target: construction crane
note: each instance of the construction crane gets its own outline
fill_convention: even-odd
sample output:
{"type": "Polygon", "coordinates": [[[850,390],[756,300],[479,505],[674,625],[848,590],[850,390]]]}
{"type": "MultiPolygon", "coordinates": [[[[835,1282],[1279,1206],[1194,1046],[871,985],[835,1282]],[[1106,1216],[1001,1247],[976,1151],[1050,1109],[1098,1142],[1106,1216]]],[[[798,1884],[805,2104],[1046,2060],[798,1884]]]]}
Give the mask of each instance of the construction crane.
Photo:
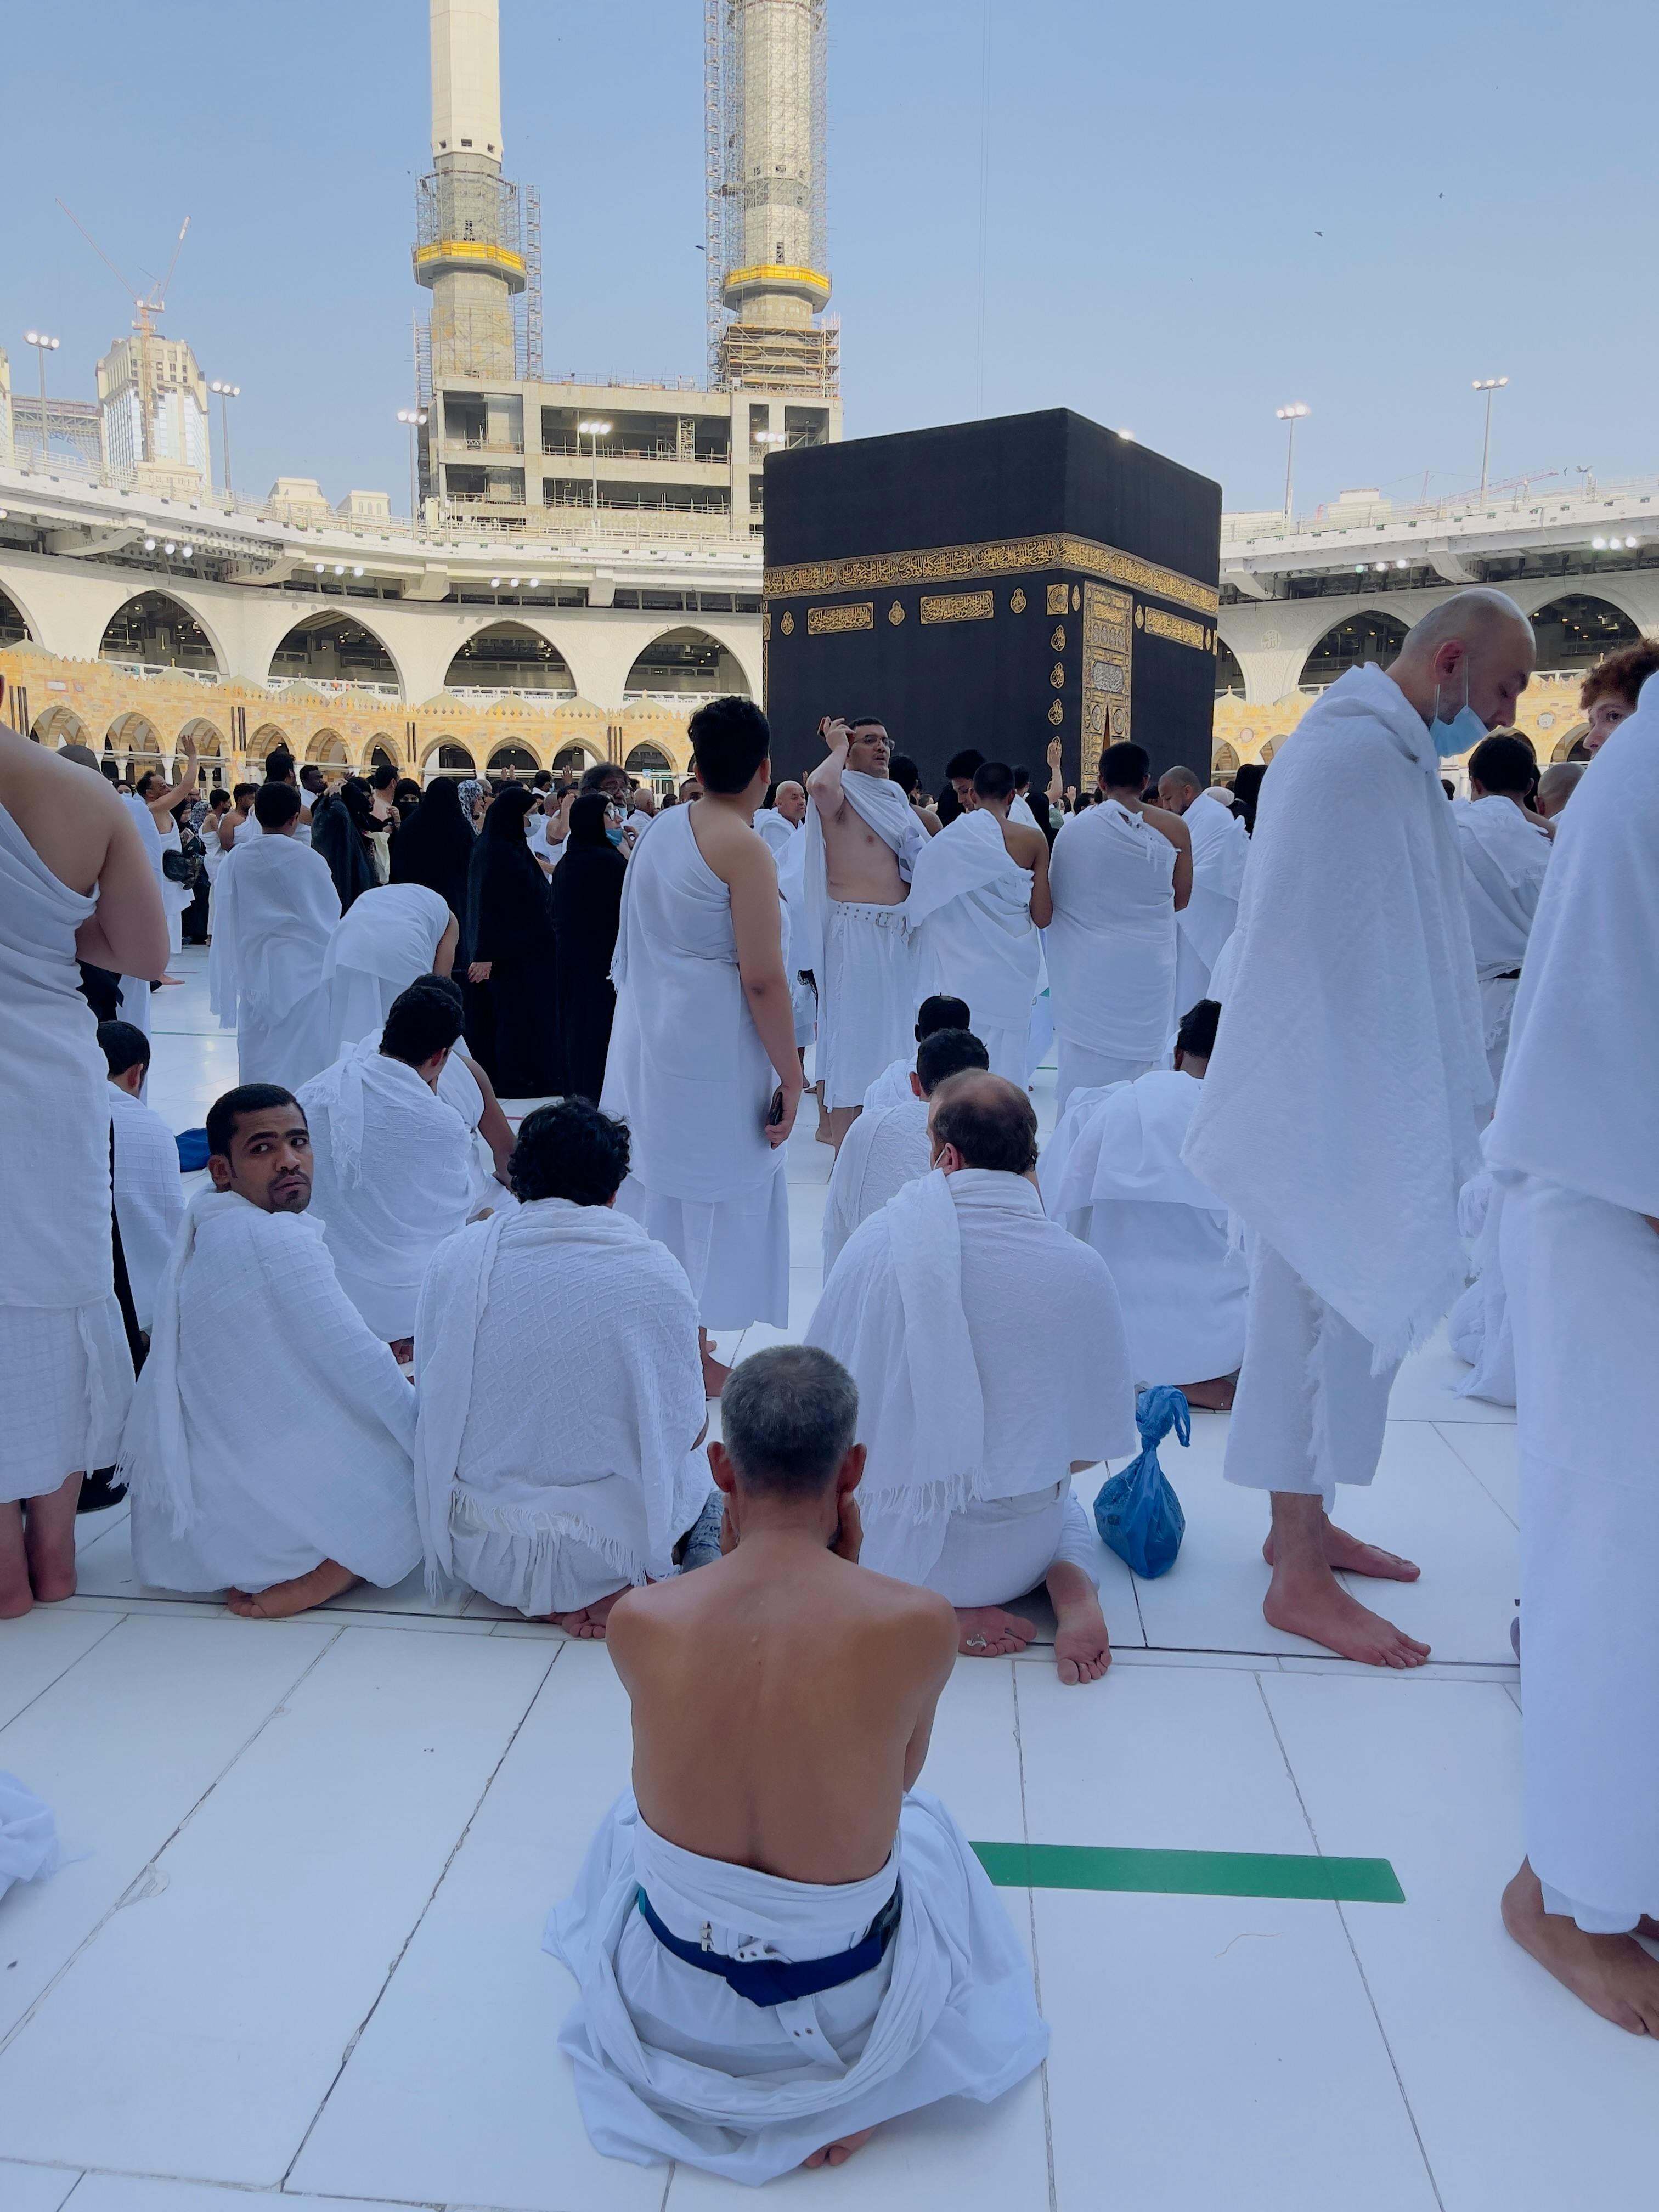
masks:
{"type": "Polygon", "coordinates": [[[166,299],[191,220],[188,215],[184,218],[164,276],[153,280],[148,294],[140,294],[64,201],[60,198],[56,201],[116,278],[134,309],[139,364],[139,459],[151,459],[150,443],[155,404],[155,386],[152,346],[156,319],[166,313],[166,299]]]}

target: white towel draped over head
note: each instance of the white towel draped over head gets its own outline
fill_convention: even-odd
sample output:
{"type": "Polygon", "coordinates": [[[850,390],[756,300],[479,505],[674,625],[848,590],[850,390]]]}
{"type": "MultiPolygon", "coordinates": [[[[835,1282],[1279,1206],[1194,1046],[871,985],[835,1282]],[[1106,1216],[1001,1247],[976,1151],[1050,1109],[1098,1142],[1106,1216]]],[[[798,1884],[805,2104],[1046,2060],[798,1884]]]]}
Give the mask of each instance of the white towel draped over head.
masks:
{"type": "Polygon", "coordinates": [[[1426,726],[1395,684],[1374,665],[1348,672],[1312,707],[1276,757],[1264,782],[1239,920],[1237,964],[1184,1155],[1194,1173],[1373,1346],[1378,1366],[1395,1361],[1433,1329],[1462,1287],[1464,1255],[1456,1213],[1457,1191],[1479,1164],[1475,1115],[1491,1093],[1455,831],[1426,726]]]}
{"type": "MultiPolygon", "coordinates": [[[[848,769],[842,770],[842,783],[847,803],[896,854],[901,879],[909,884],[917,859],[928,842],[928,832],[899,786],[891,780],[848,769]]],[[[821,965],[825,912],[828,904],[827,866],[821,818],[815,799],[809,798],[802,857],[805,924],[800,938],[801,950],[812,951],[813,958],[799,957],[797,965],[816,969],[821,965]]]]}
{"type": "Polygon", "coordinates": [[[836,1155],[825,1201],[822,1240],[823,1264],[826,1275],[854,1231],[908,1183],[929,1173],[928,1103],[907,1090],[902,1100],[893,1105],[865,1109],[854,1121],[836,1155]]]}
{"type": "MultiPolygon", "coordinates": [[[[1182,817],[1191,837],[1193,887],[1188,905],[1175,916],[1178,932],[1205,969],[1210,969],[1235,925],[1249,842],[1244,827],[1225,804],[1209,793],[1200,793],[1182,817]]],[[[1188,1010],[1177,1005],[1177,1016],[1188,1010]]]]}
{"type": "Polygon", "coordinates": [[[999,817],[988,809],[966,811],[926,843],[915,860],[906,912],[912,931],[921,933],[928,989],[961,997],[969,1003],[976,1020],[991,1030],[1024,1027],[1037,989],[1042,967],[1041,940],[1029,913],[1033,876],[1009,854],[999,817]]]}
{"type": "Polygon", "coordinates": [[[551,1913],[544,1942],[577,1978],[579,2000],[561,2030],[589,2138],[601,2153],[641,2164],[673,2160],[753,2185],[787,2172],[826,2142],[952,2096],[988,2104],[1036,2068],[1048,2046],[1028,1968],[1006,1912],[961,1830],[939,1800],[917,1789],[904,1799],[893,1856],[866,1882],[809,1886],[690,1852],[647,1829],[629,1795],[613,1806],[591,1844],[573,1894],[551,1913]],[[815,1997],[759,2007],[665,1949],[637,1911],[641,1887],[669,1930],[739,1957],[798,1960],[830,1956],[860,1939],[902,1874],[902,1915],[885,1956],[870,1973],[815,1997]]]}
{"type": "Polygon", "coordinates": [[[1055,1219],[1100,1201],[1132,1201],[1186,1205],[1224,1218],[1225,1207],[1183,1162],[1181,1150],[1201,1093],[1200,1083],[1183,1072],[1164,1070],[1151,1072],[1133,1082],[1075,1094],[1060,1128],[1043,1155],[1039,1176],[1046,1207],[1055,1219]]]}
{"type": "Polygon", "coordinates": [[[860,1392],[859,1436],[869,1455],[860,1492],[866,1530],[865,1565],[919,1582],[934,1564],[944,1540],[945,1517],[971,1503],[1030,1494],[1067,1479],[1070,1465],[1134,1450],[1133,1390],[1119,1301],[1101,1258],[1045,1217],[1038,1192],[1022,1176],[965,1169],[948,1176],[937,1170],[910,1183],[853,1235],[832,1270],[805,1335],[850,1370],[860,1392]],[[1048,1382],[1035,1396],[1026,1378],[1038,1370],[1048,1382]]]}
{"type": "Polygon", "coordinates": [[[1659,1218],[1659,1146],[1655,1141],[1659,1082],[1659,687],[1650,680],[1637,708],[1596,754],[1560,821],[1523,968],[1497,1112],[1486,1139],[1486,1159],[1495,1169],[1522,1170],[1614,1205],[1659,1218]]]}
{"type": "Polygon", "coordinates": [[[159,1115],[123,1090],[111,1084],[107,1088],[114,1133],[114,1204],[137,1318],[140,1329],[150,1328],[157,1285],[164,1271],[185,1208],[175,1135],[159,1115]]]}
{"type": "Polygon", "coordinates": [[[1493,794],[1478,800],[1454,802],[1453,811],[1465,872],[1465,895],[1477,971],[1482,981],[1520,969],[1526,953],[1528,936],[1553,850],[1550,839],[1543,827],[1506,796],[1493,794]]]}
{"type": "Polygon", "coordinates": [[[1056,837],[1049,865],[1054,915],[1044,941],[1054,1021],[1058,1036],[1093,1053],[1135,1065],[1152,1064],[1165,1054],[1174,1018],[1176,939],[1172,883],[1176,855],[1173,844],[1143,815],[1109,799],[1067,818],[1056,837]]]}
{"type": "Polygon", "coordinates": [[[363,891],[336,924],[324,957],[323,977],[331,993],[331,1040],[334,1052],[381,1027],[395,998],[422,975],[428,975],[452,915],[441,895],[419,884],[385,884],[363,891]]]}
{"type": "Polygon", "coordinates": [[[380,1054],[377,1037],[368,1037],[343,1052],[332,1066],[300,1088],[297,1097],[311,1126],[313,1182],[312,1200],[344,1290],[372,1329],[388,1341],[410,1334],[422,1276],[437,1244],[465,1222],[471,1194],[471,1133],[460,1115],[405,1063],[380,1054]]]}
{"type": "Polygon", "coordinates": [[[430,1582],[439,1589],[452,1571],[451,1505],[460,1499],[471,1522],[532,1542],[540,1536],[570,1536],[608,1555],[616,1549],[611,1528],[586,1516],[587,1504],[605,1477],[625,1477],[643,1499],[649,1559],[615,1558],[620,1578],[638,1570],[666,1577],[686,1504],[708,1490],[707,1468],[694,1448],[706,1414],[695,1304],[684,1269],[636,1222],[616,1210],[548,1198],[467,1224],[437,1249],[422,1285],[415,1328],[419,1413],[416,1448],[417,1504],[430,1582]]]}
{"type": "Polygon", "coordinates": [[[332,932],[341,918],[338,893],[325,861],[290,835],[261,833],[236,845],[216,881],[213,934],[209,969],[210,1006],[224,1029],[235,1028],[244,1010],[265,1027],[280,1021],[306,995],[319,988],[332,932]]]}
{"type": "Polygon", "coordinates": [[[267,1213],[236,1194],[203,1188],[192,1197],[158,1291],[150,1346],[122,1442],[120,1467],[131,1483],[135,1557],[143,1579],[177,1589],[264,1588],[330,1557],[381,1586],[401,1581],[419,1559],[410,1452],[415,1435],[414,1395],[385,1343],[375,1340],[340,1287],[318,1222],[303,1213],[267,1213]]]}

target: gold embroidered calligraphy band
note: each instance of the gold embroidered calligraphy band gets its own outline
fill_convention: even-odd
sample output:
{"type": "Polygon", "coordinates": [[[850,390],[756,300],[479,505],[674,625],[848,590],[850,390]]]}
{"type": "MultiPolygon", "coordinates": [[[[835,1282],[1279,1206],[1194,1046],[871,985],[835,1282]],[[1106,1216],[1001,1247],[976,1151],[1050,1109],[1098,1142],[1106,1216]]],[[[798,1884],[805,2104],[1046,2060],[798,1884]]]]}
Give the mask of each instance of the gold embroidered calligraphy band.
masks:
{"type": "MultiPolygon", "coordinates": [[[[775,566],[765,572],[764,590],[768,597],[808,596],[842,591],[981,580],[1019,571],[1062,567],[1162,598],[1213,617],[1218,610],[1218,588],[1102,543],[1068,533],[1054,533],[1013,539],[775,566]]],[[[1050,611],[1060,611],[1050,597],[1050,611]]]]}
{"type": "Polygon", "coordinates": [[[994,592],[988,589],[975,592],[945,595],[922,595],[920,603],[920,619],[923,625],[991,618],[994,610],[994,592]]]}
{"type": "Polygon", "coordinates": [[[862,602],[808,609],[807,625],[809,635],[872,630],[874,622],[873,603],[862,602]]]}

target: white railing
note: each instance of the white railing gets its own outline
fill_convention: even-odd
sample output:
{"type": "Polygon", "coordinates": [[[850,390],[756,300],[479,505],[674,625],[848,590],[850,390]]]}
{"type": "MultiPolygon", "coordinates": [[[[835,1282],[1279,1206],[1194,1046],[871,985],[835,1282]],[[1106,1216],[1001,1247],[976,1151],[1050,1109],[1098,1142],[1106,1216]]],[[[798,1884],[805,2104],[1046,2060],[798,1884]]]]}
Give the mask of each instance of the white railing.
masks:
{"type": "Polygon", "coordinates": [[[699,705],[726,695],[713,690],[639,690],[625,689],[623,695],[623,704],[646,702],[678,707],[699,705]]]}
{"type": "Polygon", "coordinates": [[[1592,520],[1597,512],[1659,504],[1659,477],[1646,477],[1598,481],[1592,474],[1576,483],[1577,471],[1545,472],[1480,492],[1478,488],[1433,501],[1396,503],[1380,497],[1372,501],[1324,502],[1310,514],[1287,515],[1267,513],[1222,516],[1223,547],[1340,533],[1360,533],[1486,521],[1519,526],[1548,526],[1565,520],[1592,520]]]}
{"type": "Polygon", "coordinates": [[[204,671],[184,666],[147,663],[106,655],[100,655],[102,664],[129,676],[143,680],[167,678],[175,678],[210,686],[217,686],[222,679],[217,671],[204,671]]]}
{"type": "Polygon", "coordinates": [[[463,701],[477,703],[513,700],[538,706],[556,707],[573,701],[579,696],[574,690],[532,686],[463,686],[449,684],[445,687],[447,696],[463,701]]]}
{"type": "Polygon", "coordinates": [[[401,687],[395,684],[346,678],[326,678],[305,674],[268,678],[262,688],[276,694],[302,689],[332,695],[358,692],[391,699],[402,699],[401,687]]]}

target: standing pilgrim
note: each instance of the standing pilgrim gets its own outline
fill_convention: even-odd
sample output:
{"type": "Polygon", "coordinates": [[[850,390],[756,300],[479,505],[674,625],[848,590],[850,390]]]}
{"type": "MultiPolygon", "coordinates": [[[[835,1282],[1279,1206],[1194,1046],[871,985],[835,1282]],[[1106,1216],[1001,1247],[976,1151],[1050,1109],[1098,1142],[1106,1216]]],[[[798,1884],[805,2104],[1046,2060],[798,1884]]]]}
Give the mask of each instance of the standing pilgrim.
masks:
{"type": "Polygon", "coordinates": [[[80,992],[77,962],[150,979],[163,973],[167,952],[167,921],[152,870],[128,811],[100,777],[0,726],[0,1102],[7,1136],[0,1155],[0,1394],[8,1424],[0,1468],[0,1619],[27,1613],[33,1599],[61,1601],[76,1589],[74,1526],[83,1472],[112,1463],[132,1386],[132,1364],[114,1290],[107,1082],[92,1012],[80,992]]]}
{"type": "Polygon", "coordinates": [[[1480,988],[1484,1039],[1494,1091],[1502,1076],[1522,965],[1551,854],[1550,835],[1522,804],[1537,769],[1532,749],[1525,738],[1492,735],[1476,746],[1468,764],[1473,797],[1453,804],[1464,871],[1463,885],[1480,988]]]}
{"type": "Polygon", "coordinates": [[[556,947],[550,888],[526,841],[526,823],[534,799],[527,787],[515,783],[490,803],[477,842],[470,871],[468,933],[472,957],[467,973],[473,985],[488,985],[489,1040],[472,1039],[498,1093],[511,1097],[538,1097],[558,1092],[563,1086],[553,996],[556,947]]]}
{"type": "Polygon", "coordinates": [[[1104,750],[1098,767],[1101,803],[1068,818],[1056,837],[1049,868],[1054,913],[1046,943],[1054,1025],[1059,1039],[1055,1105],[1063,1113],[1073,1090],[1135,1079],[1163,1061],[1176,1020],[1176,915],[1188,902],[1193,883],[1192,839],[1181,817],[1144,804],[1150,757],[1138,745],[1121,742],[1104,750]]]}
{"type": "MultiPolygon", "coordinates": [[[[690,1280],[703,1330],[742,1330],[756,1321],[787,1325],[790,1227],[782,1148],[793,1127],[804,1081],[795,1048],[775,867],[751,820],[769,780],[769,732],[764,716],[749,700],[726,696],[700,708],[688,727],[703,797],[659,817],[628,867],[612,975],[618,995],[601,1105],[630,1128],[632,1162],[616,1202],[678,1258],[690,1280]]],[[[705,1380],[716,1395],[726,1373],[704,1343],[705,1380]]]]}
{"type": "Polygon", "coordinates": [[[775,786],[773,806],[757,811],[754,826],[774,854],[784,914],[786,969],[790,982],[796,1047],[805,1071],[805,1048],[814,1041],[817,1023],[817,994],[811,970],[817,956],[813,948],[805,902],[805,870],[807,842],[804,827],[808,802],[804,787],[792,781],[775,786]]]}
{"type": "Polygon", "coordinates": [[[458,921],[438,893],[413,882],[379,885],[360,896],[335,927],[324,962],[324,977],[329,987],[331,1056],[381,1028],[395,999],[422,975],[451,975],[459,935],[458,921]]]}
{"type": "Polygon", "coordinates": [[[1041,979],[1042,955],[1038,933],[1052,919],[1047,841],[1035,825],[1023,826],[1010,819],[1013,772],[1001,763],[982,763],[973,774],[969,807],[927,842],[916,859],[906,913],[920,944],[923,971],[937,993],[963,997],[975,1010],[975,1032],[985,1044],[992,1072],[1024,1086],[1032,1007],[1041,979]]]}
{"type": "MultiPolygon", "coordinates": [[[[167,876],[165,866],[166,854],[182,852],[179,830],[172,817],[172,808],[182,799],[194,799],[199,773],[194,738],[186,732],[179,741],[185,768],[178,783],[170,785],[162,772],[150,769],[139,777],[133,794],[123,802],[131,815],[158,884],[167,923],[169,957],[180,950],[182,914],[191,900],[191,890],[167,876]]],[[[121,1018],[149,1033],[151,982],[143,977],[122,977],[121,1018]]]]}
{"type": "Polygon", "coordinates": [[[1261,793],[1225,1011],[1182,1157],[1198,1179],[1247,1225],[1251,1274],[1245,1353],[1226,1450],[1225,1479],[1272,1494],[1267,1621],[1355,1660],[1401,1668],[1421,1663],[1427,1648],[1358,1603],[1333,1571],[1413,1581],[1417,1567],[1342,1533],[1328,1519],[1337,1482],[1370,1484],[1378,1463],[1394,1370],[1449,1310],[1465,1279],[1457,1194],[1478,1162],[1476,1121],[1490,1094],[1455,828],[1440,787],[1440,761],[1511,714],[1534,664],[1531,626],[1504,593],[1476,587],[1455,594],[1419,621],[1387,674],[1371,664],[1350,671],[1322,696],[1277,754],[1261,793]]]}
{"type": "Polygon", "coordinates": [[[1650,1753],[1659,1723],[1659,1623],[1653,1603],[1653,1565],[1659,1551],[1659,1153],[1654,1144],[1659,1052],[1651,1012],[1659,999],[1659,695],[1651,680],[1634,717],[1607,740],[1564,823],[1536,917],[1515,1014],[1514,1040],[1486,1153],[1504,1190],[1499,1247],[1515,1343],[1519,1463],[1526,1860],[1504,1896],[1510,1933],[1583,2001],[1628,2031],[1659,2036],[1659,1963],[1634,1939],[1659,1918],[1659,1773],[1650,1753]]]}
{"type": "Polygon", "coordinates": [[[1191,840],[1192,881],[1190,897],[1176,914],[1177,948],[1175,1009],[1177,1019],[1208,996],[1214,962],[1235,927],[1249,841],[1243,824],[1233,814],[1225,792],[1205,787],[1192,769],[1179,766],[1165,771],[1158,784],[1159,805],[1182,818],[1191,840]]]}
{"type": "Polygon", "coordinates": [[[146,1333],[151,1327],[156,1289],[185,1212],[179,1152],[175,1135],[161,1116],[143,1103],[140,1095],[151,1059],[150,1039],[135,1025],[119,1020],[100,1024],[97,1035],[108,1072],[112,1119],[114,1209],[137,1328],[146,1333]]]}
{"type": "Polygon", "coordinates": [[[597,1101],[602,1089],[617,999],[610,972],[617,936],[627,861],[606,834],[607,797],[598,791],[580,795],[570,806],[562,860],[551,885],[556,947],[556,1000],[564,1087],[568,1095],[597,1101]]]}
{"type": "Polygon", "coordinates": [[[214,931],[209,965],[210,1005],[224,1029],[236,1029],[240,1081],[279,1083],[292,1089],[328,1064],[330,995],[323,966],[342,908],[326,862],[296,839],[302,802],[292,785],[267,781],[254,798],[257,834],[251,842],[237,844],[217,878],[214,931]]]}
{"type": "Polygon", "coordinates": [[[804,890],[819,995],[817,1066],[832,1142],[838,1144],[860,1109],[867,1086],[908,1043],[920,999],[917,957],[904,908],[915,861],[928,842],[928,828],[890,776],[891,741],[880,721],[863,716],[852,722],[830,720],[821,726],[830,755],[810,775],[804,890]]]}

